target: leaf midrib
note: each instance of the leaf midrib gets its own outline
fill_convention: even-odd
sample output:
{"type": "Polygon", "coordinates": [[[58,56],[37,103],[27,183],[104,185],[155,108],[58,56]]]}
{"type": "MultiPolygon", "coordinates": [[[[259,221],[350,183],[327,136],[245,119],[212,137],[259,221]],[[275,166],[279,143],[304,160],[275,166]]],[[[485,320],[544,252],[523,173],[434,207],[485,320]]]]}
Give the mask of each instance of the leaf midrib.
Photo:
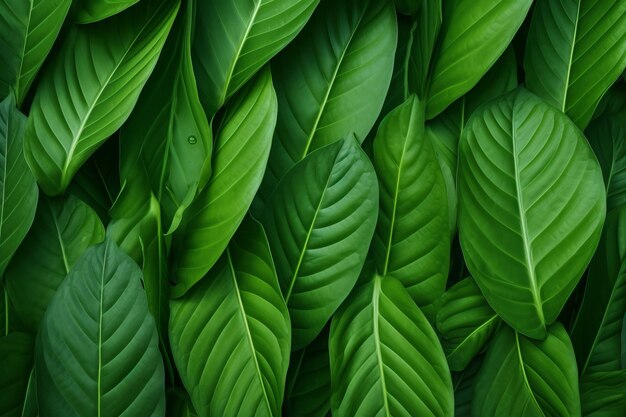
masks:
{"type": "Polygon", "coordinates": [[[270,403],[258,361],[256,349],[249,326],[246,311],[242,301],[239,286],[237,282],[237,277],[231,255],[231,250],[227,248],[226,252],[228,260],[228,265],[236,295],[239,309],[238,310],[241,315],[245,330],[247,342],[250,348],[258,379],[269,414],[273,415],[273,410],[270,403]]]}
{"type": "Polygon", "coordinates": [[[102,260],[102,268],[100,280],[99,313],[99,323],[98,346],[98,362],[97,385],[97,416],[101,417],[101,398],[102,360],[102,344],[103,322],[104,291],[104,284],[106,268],[107,257],[109,246],[108,242],[104,248],[104,254],[102,260]]]}
{"type": "Polygon", "coordinates": [[[379,303],[381,287],[381,278],[377,276],[374,279],[373,299],[372,302],[373,327],[375,350],[377,361],[377,365],[380,376],[381,387],[383,399],[384,410],[387,417],[391,416],[388,403],[386,383],[384,373],[381,348],[380,348],[379,317],[379,303]]]}
{"type": "Polygon", "coordinates": [[[544,417],[546,416],[543,410],[539,404],[531,387],[526,372],[523,358],[520,345],[518,332],[513,330],[515,337],[515,345],[519,362],[520,368],[522,375],[524,383],[529,392],[529,394],[533,402],[544,417]]]}
{"type": "Polygon", "coordinates": [[[496,314],[493,314],[489,319],[473,330],[468,335],[464,337],[462,341],[448,354],[445,356],[449,357],[455,354],[464,346],[468,343],[471,338],[478,333],[484,328],[491,324],[493,321],[498,319],[500,317],[496,314]]]}
{"type": "Polygon", "coordinates": [[[574,30],[572,36],[572,41],[570,46],[570,50],[569,59],[567,63],[567,69],[565,81],[563,90],[563,94],[561,108],[561,112],[566,112],[567,97],[569,89],[569,83],[573,61],[574,51],[576,43],[577,33],[579,20],[581,0],[577,0],[577,6],[576,15],[574,25],[574,30]]]}
{"type": "Polygon", "coordinates": [[[61,231],[58,222],[58,220],[51,205],[52,204],[47,204],[50,211],[51,216],[53,220],[53,223],[57,237],[61,253],[63,262],[65,269],[65,273],[68,274],[70,269],[69,263],[67,258],[65,246],[61,231]]]}
{"type": "Polygon", "coordinates": [[[22,52],[20,59],[19,67],[16,75],[15,88],[15,93],[17,96],[17,101],[19,102],[21,98],[20,87],[20,83],[25,54],[26,54],[26,48],[28,41],[29,30],[32,18],[32,12],[34,7],[33,0],[29,0],[29,4],[30,4],[28,17],[24,28],[25,30],[22,52]]]}

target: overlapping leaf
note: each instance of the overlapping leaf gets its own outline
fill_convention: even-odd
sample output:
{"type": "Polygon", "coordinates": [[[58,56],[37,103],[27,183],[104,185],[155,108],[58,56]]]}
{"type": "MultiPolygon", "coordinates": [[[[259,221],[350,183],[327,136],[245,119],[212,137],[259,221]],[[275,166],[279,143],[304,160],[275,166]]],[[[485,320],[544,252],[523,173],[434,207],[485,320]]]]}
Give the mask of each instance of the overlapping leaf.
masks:
{"type": "Polygon", "coordinates": [[[221,255],[246,213],[260,184],[266,166],[271,144],[271,137],[276,122],[277,104],[270,71],[266,69],[249,82],[229,104],[216,139],[212,164],[212,173],[209,181],[188,209],[180,227],[175,233],[172,251],[172,275],[176,284],[171,291],[174,297],[181,296],[205,275],[221,255]]]}
{"type": "Polygon", "coordinates": [[[24,154],[40,186],[48,195],[56,195],[64,192],[76,172],[104,141],[120,127],[129,115],[143,87],[155,65],[179,6],[179,1],[143,0],[140,4],[117,16],[113,20],[74,28],[66,38],[54,63],[46,72],[39,85],[30,113],[25,135],[24,154]]]}
{"type": "Polygon", "coordinates": [[[80,23],[92,23],[114,15],[124,10],[138,2],[140,0],[81,0],[78,4],[77,21],[80,23]]]}
{"type": "Polygon", "coordinates": [[[264,223],[274,258],[282,291],[289,308],[293,330],[293,350],[301,349],[315,339],[334,312],[348,295],[355,284],[365,259],[374,230],[377,216],[378,187],[374,169],[354,137],[348,138],[317,150],[295,166],[282,180],[268,203],[264,218],[264,223]]]}
{"type": "Polygon", "coordinates": [[[29,410],[36,406],[30,399],[32,395],[32,391],[34,384],[32,380],[33,360],[33,355],[35,339],[32,335],[26,333],[14,332],[6,336],[0,338],[0,368],[2,371],[0,374],[0,416],[5,417],[23,417],[30,416],[29,410]]]}
{"type": "Polygon", "coordinates": [[[103,243],[87,250],[75,264],[46,311],[37,340],[35,365],[37,378],[37,394],[40,416],[77,416],[91,415],[124,417],[163,416],[165,412],[164,372],[162,360],[159,352],[157,331],[154,320],[149,313],[144,292],[141,286],[141,272],[134,262],[108,239],[103,243]]]}
{"type": "Polygon", "coordinates": [[[605,191],[600,167],[584,136],[566,116],[522,88],[482,108],[471,117],[463,132],[459,153],[458,183],[459,201],[459,234],[466,264],[489,303],[501,317],[518,331],[531,337],[542,338],[546,335],[545,326],[555,320],[586,267],[599,240],[605,213],[605,191]]]}
{"type": "Polygon", "coordinates": [[[222,257],[204,280],[192,289],[182,298],[171,301],[170,336],[173,355],[184,385],[190,394],[195,409],[199,416],[279,416],[284,389],[290,350],[290,326],[287,308],[281,294],[267,241],[261,225],[251,219],[247,219],[222,257]]]}
{"type": "Polygon", "coordinates": [[[333,416],[387,416],[452,416],[454,412],[452,382],[443,351],[435,333],[425,316],[415,304],[400,282],[393,278],[376,275],[369,283],[357,289],[333,319],[330,337],[330,354],[332,391],[331,404],[333,416]]]}

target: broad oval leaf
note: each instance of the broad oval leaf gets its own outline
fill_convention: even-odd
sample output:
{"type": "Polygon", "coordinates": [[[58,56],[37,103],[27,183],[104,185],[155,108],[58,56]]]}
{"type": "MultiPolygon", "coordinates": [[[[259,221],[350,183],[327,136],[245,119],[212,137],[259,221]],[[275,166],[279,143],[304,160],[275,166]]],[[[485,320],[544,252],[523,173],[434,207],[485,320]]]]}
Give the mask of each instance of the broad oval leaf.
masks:
{"type": "Polygon", "coordinates": [[[568,334],[560,323],[556,323],[549,327],[546,339],[542,342],[524,337],[507,326],[502,326],[491,343],[476,382],[472,404],[472,417],[526,416],[581,417],[580,401],[578,387],[578,376],[574,352],[568,334]]]}
{"type": "Polygon", "coordinates": [[[293,350],[301,349],[315,339],[331,316],[354,286],[364,263],[375,226],[377,216],[378,190],[376,176],[372,165],[353,136],[318,150],[296,165],[282,180],[269,201],[265,212],[264,221],[275,262],[282,291],[290,311],[293,328],[293,350]]]}
{"type": "Polygon", "coordinates": [[[424,106],[414,94],[388,115],[382,122],[374,139],[373,162],[378,174],[380,194],[380,209],[376,231],[372,246],[373,254],[380,274],[399,279],[419,306],[429,305],[444,293],[449,268],[450,238],[446,186],[435,151],[425,132],[424,115],[424,106]]]}
{"type": "Polygon", "coordinates": [[[568,117],[525,90],[520,89],[486,105],[473,114],[463,132],[459,150],[458,184],[459,202],[459,236],[467,266],[491,306],[504,320],[518,331],[530,337],[541,338],[546,336],[545,326],[555,320],[588,264],[599,240],[605,215],[606,196],[600,167],[586,139],[568,117]]]}
{"type": "Polygon", "coordinates": [[[600,2],[592,0],[564,0],[557,2],[544,0],[538,1],[534,10],[528,36],[524,67],[526,75],[526,85],[532,91],[560,110],[567,113],[574,122],[582,129],[586,127],[604,93],[619,76],[626,66],[626,0],[609,0],[600,2]]]}
{"type": "Polygon", "coordinates": [[[532,0],[477,0],[473,1],[451,0],[444,6],[443,23],[439,36],[438,45],[432,64],[426,111],[427,120],[434,118],[453,102],[474,87],[504,51],[521,25],[532,3],[532,0]]]}
{"type": "Polygon", "coordinates": [[[40,416],[77,416],[91,415],[124,417],[163,416],[165,412],[165,399],[163,363],[159,352],[157,330],[153,319],[148,310],[145,294],[141,286],[141,273],[136,264],[108,239],[103,243],[88,249],[75,264],[46,311],[37,339],[35,361],[40,416]]]}
{"type": "Polygon", "coordinates": [[[287,416],[294,417],[326,417],[330,412],[330,400],[331,388],[329,354],[328,346],[329,336],[328,325],[314,341],[302,349],[292,353],[287,378],[285,393],[285,404],[284,409],[287,416]]]}
{"type": "Polygon", "coordinates": [[[24,417],[30,414],[26,413],[28,407],[33,407],[33,404],[26,404],[34,384],[32,380],[33,360],[35,338],[30,334],[19,332],[13,332],[5,336],[0,337],[0,368],[2,371],[0,374],[0,415],[3,417],[24,417]]]}
{"type": "Polygon", "coordinates": [[[59,287],[69,272],[71,267],[89,246],[101,242],[104,238],[104,228],[96,213],[87,205],[73,196],[63,199],[40,198],[32,228],[20,246],[5,273],[6,286],[16,312],[22,322],[32,330],[37,330],[47,308],[59,287]]]}
{"type": "Polygon", "coordinates": [[[236,92],[277,53],[289,43],[300,31],[312,14],[320,0],[245,0],[241,1],[223,0],[195,0],[195,28],[193,36],[193,52],[194,67],[198,76],[198,85],[203,106],[208,116],[212,117],[228,98],[236,92]]]}
{"type": "Polygon", "coordinates": [[[290,352],[290,324],[287,308],[281,294],[267,241],[261,225],[250,219],[246,219],[224,254],[205,279],[192,289],[183,298],[172,300],[169,331],[173,355],[184,385],[190,394],[193,405],[199,416],[279,416],[281,407],[290,352]]]}
{"type": "Polygon", "coordinates": [[[74,28],[66,38],[54,63],[41,80],[30,113],[24,141],[25,156],[42,189],[49,195],[56,195],[64,192],[74,175],[80,167],[97,148],[124,123],[132,109],[157,60],[179,6],[179,1],[143,0],[138,6],[132,8],[109,21],[74,28]]]}
{"type": "Polygon", "coordinates": [[[23,147],[23,140],[26,122],[26,117],[16,109],[14,96],[10,94],[0,104],[0,244],[0,277],[2,276],[6,267],[31,226],[36,211],[38,196],[38,189],[34,178],[24,158],[23,147]]]}
{"type": "Polygon", "coordinates": [[[12,87],[15,93],[18,106],[22,103],[33,81],[56,39],[72,2],[71,0],[3,0],[0,4],[0,48],[2,52],[0,56],[0,98],[6,96],[12,87]]]}
{"type": "Polygon", "coordinates": [[[465,369],[473,358],[482,351],[489,341],[500,323],[500,319],[487,302],[473,279],[469,277],[453,285],[443,296],[436,317],[437,328],[442,338],[442,343],[451,370],[458,371],[465,369]]]}
{"type": "Polygon", "coordinates": [[[77,23],[92,23],[114,15],[128,8],[138,2],[140,0],[78,0],[77,23]]]}
{"type": "Polygon", "coordinates": [[[392,74],[397,38],[397,25],[393,5],[390,0],[324,0],[298,38],[272,62],[280,111],[263,190],[268,197],[277,183],[292,166],[314,150],[339,140],[354,132],[359,141],[363,141],[375,122],[382,107],[392,74]]]}
{"type": "Polygon", "coordinates": [[[165,229],[171,232],[179,223],[183,213],[196,195],[198,188],[204,185],[210,175],[210,160],[212,148],[212,135],[210,127],[199,100],[191,59],[191,38],[192,10],[188,4],[183,12],[178,15],[155,69],[142,92],[132,113],[120,132],[120,168],[122,181],[131,181],[140,176],[146,176],[150,188],[163,208],[163,221],[165,229]]]}
{"type": "Polygon", "coordinates": [[[331,405],[334,417],[369,416],[452,416],[454,412],[452,382],[443,351],[435,333],[425,316],[415,304],[400,282],[394,278],[375,275],[371,282],[358,288],[333,318],[330,337],[330,355],[332,388],[331,405]]]}
{"type": "Polygon", "coordinates": [[[204,188],[186,211],[180,227],[175,231],[172,249],[172,275],[176,284],[172,289],[172,296],[177,297],[182,295],[205,275],[222,254],[248,210],[262,179],[270,149],[272,134],[276,122],[277,104],[270,71],[266,69],[249,82],[230,102],[216,138],[210,179],[204,188]]]}

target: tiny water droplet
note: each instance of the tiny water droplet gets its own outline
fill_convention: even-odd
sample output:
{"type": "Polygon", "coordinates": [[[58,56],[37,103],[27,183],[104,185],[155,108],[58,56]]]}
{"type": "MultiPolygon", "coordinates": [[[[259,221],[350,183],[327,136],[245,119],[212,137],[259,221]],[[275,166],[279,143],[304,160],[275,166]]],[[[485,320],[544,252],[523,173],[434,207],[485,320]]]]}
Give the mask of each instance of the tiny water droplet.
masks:
{"type": "Polygon", "coordinates": [[[187,139],[188,143],[193,145],[197,143],[197,138],[194,136],[189,136],[187,139]]]}

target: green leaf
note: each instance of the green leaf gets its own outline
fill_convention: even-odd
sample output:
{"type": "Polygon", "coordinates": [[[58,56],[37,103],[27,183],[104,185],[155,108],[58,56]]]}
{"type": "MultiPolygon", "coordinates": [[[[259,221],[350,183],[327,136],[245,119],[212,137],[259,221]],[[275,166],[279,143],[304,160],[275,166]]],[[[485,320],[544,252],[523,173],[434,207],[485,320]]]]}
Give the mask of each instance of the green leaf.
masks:
{"type": "Polygon", "coordinates": [[[205,275],[222,254],[245,215],[260,184],[270,151],[272,133],[276,123],[277,103],[270,72],[267,68],[252,80],[230,101],[216,139],[212,164],[212,175],[206,186],[187,210],[180,227],[175,231],[172,252],[172,275],[176,283],[172,290],[172,296],[177,297],[181,296],[205,275]]]}
{"type": "Polygon", "coordinates": [[[419,306],[429,305],[444,293],[448,273],[450,248],[446,186],[434,148],[426,136],[424,121],[424,105],[413,95],[390,113],[383,121],[374,140],[373,162],[378,174],[380,193],[380,211],[372,249],[379,273],[385,276],[392,276],[400,280],[411,296],[419,306]]]}
{"type": "Polygon", "coordinates": [[[5,280],[8,292],[18,316],[31,330],[37,330],[47,308],[61,284],[76,261],[89,246],[101,242],[104,238],[104,228],[96,213],[87,205],[73,196],[63,199],[40,198],[32,228],[17,251],[6,271],[5,280]]]}
{"type": "Polygon", "coordinates": [[[479,356],[472,360],[466,368],[461,372],[454,375],[453,383],[454,387],[455,412],[455,416],[470,416],[471,412],[472,402],[474,395],[474,388],[476,384],[477,377],[483,362],[483,356],[479,356]]]}
{"type": "Polygon", "coordinates": [[[381,110],[391,79],[397,39],[397,25],[393,5],[390,0],[325,0],[318,8],[310,22],[295,41],[272,62],[279,105],[280,109],[263,191],[268,198],[276,184],[292,166],[314,150],[339,140],[354,132],[361,143],[374,124],[381,110]]]}
{"type": "Polygon", "coordinates": [[[609,0],[600,2],[592,0],[566,0],[555,2],[545,0],[538,1],[534,10],[528,36],[524,67],[526,75],[526,83],[529,89],[566,114],[582,129],[586,127],[604,93],[619,76],[626,66],[626,0],[609,0]]]}
{"type": "Polygon", "coordinates": [[[236,92],[277,53],[287,45],[300,31],[312,14],[320,0],[246,0],[240,1],[222,0],[195,0],[195,26],[192,51],[195,69],[198,76],[198,85],[203,106],[208,116],[212,117],[228,98],[236,92]]]}
{"type": "Polygon", "coordinates": [[[427,100],[426,115],[427,119],[434,118],[453,102],[474,87],[505,50],[522,24],[533,0],[479,0],[473,1],[451,0],[446,5],[437,49],[433,60],[427,100]]]}
{"type": "Polygon", "coordinates": [[[187,293],[185,297],[171,301],[170,338],[175,361],[183,383],[190,395],[199,416],[279,416],[288,364],[290,347],[290,324],[287,308],[281,294],[267,241],[261,225],[248,218],[242,225],[224,254],[205,279],[187,293]]]}
{"type": "Polygon", "coordinates": [[[77,23],[91,23],[99,21],[119,13],[138,2],[140,0],[78,0],[77,23]]]}
{"type": "Polygon", "coordinates": [[[293,328],[293,350],[301,349],[315,339],[331,316],[348,295],[355,284],[366,257],[375,226],[377,216],[378,190],[376,176],[372,165],[354,137],[349,137],[312,153],[295,166],[281,181],[268,203],[264,218],[264,223],[274,258],[282,291],[290,311],[293,328]]]}
{"type": "Polygon", "coordinates": [[[328,343],[329,334],[327,326],[315,340],[301,350],[292,353],[287,378],[285,394],[285,414],[291,417],[326,417],[330,411],[330,398],[331,388],[328,343]]]}
{"type": "Polygon", "coordinates": [[[33,221],[37,205],[38,191],[35,181],[25,161],[22,146],[26,121],[26,117],[15,108],[15,99],[11,93],[0,104],[0,243],[0,276],[1,278],[7,265],[27,233],[33,221]]]}
{"type": "Polygon", "coordinates": [[[87,250],[75,264],[46,311],[37,340],[35,358],[37,381],[37,392],[41,416],[117,416],[121,417],[164,416],[165,410],[164,371],[158,348],[157,330],[153,319],[149,313],[144,292],[141,286],[141,271],[112,241],[108,240],[87,250]]]}
{"type": "Polygon", "coordinates": [[[416,22],[415,41],[412,46],[411,51],[411,57],[414,62],[413,64],[415,69],[409,74],[409,77],[416,77],[416,92],[421,100],[425,101],[427,96],[429,69],[432,64],[437,40],[442,24],[442,0],[422,0],[422,4],[416,18],[416,22]]]}
{"type": "Polygon", "coordinates": [[[478,376],[474,389],[474,397],[472,403],[472,416],[480,417],[503,416],[531,416],[574,417],[581,416],[577,368],[573,349],[566,331],[559,322],[549,327],[546,338],[543,342],[524,337],[507,326],[501,326],[490,346],[478,376]]]}
{"type": "Polygon", "coordinates": [[[601,372],[594,372],[581,379],[581,394],[582,412],[585,417],[622,417],[626,412],[626,371],[601,372]]]}
{"type": "Polygon", "coordinates": [[[599,247],[590,264],[585,291],[574,326],[571,333],[572,341],[575,348],[580,369],[583,376],[588,372],[601,371],[612,371],[621,369],[621,335],[623,316],[626,311],[626,206],[608,212],[599,247]]]}
{"type": "Polygon", "coordinates": [[[0,49],[2,53],[0,57],[0,98],[5,97],[13,89],[17,97],[17,104],[21,105],[33,81],[57,37],[72,2],[71,0],[3,0],[0,4],[0,49]]]}
{"type": "Polygon", "coordinates": [[[585,269],[598,243],[604,219],[606,199],[600,166],[585,138],[569,118],[524,89],[520,89],[482,107],[472,116],[464,129],[459,149],[458,186],[459,200],[459,235],[467,267],[491,306],[508,324],[529,337],[542,338],[546,336],[546,325],[554,322],[585,269]]]}
{"type": "Polygon", "coordinates": [[[482,351],[489,341],[500,323],[500,319],[487,302],[473,279],[468,277],[453,285],[442,297],[441,306],[437,312],[437,328],[442,338],[442,343],[451,370],[458,371],[465,369],[473,358],[482,351]]]}
{"type": "Polygon", "coordinates": [[[74,28],[66,38],[57,57],[40,82],[30,113],[24,141],[25,156],[42,189],[49,195],[56,195],[64,192],[76,172],[95,150],[124,123],[136,102],[140,92],[153,69],[178,9],[179,1],[145,0],[138,5],[108,21],[74,28]]]}
{"type": "Polygon", "coordinates": [[[31,377],[33,366],[33,355],[35,339],[32,335],[26,333],[14,332],[6,336],[0,337],[0,368],[2,371],[0,374],[0,416],[5,417],[22,417],[27,409],[26,401],[32,386],[31,377]]]}
{"type": "Polygon", "coordinates": [[[210,175],[210,159],[212,148],[212,132],[199,100],[191,59],[191,40],[192,10],[189,6],[177,18],[152,75],[146,84],[130,117],[121,130],[120,168],[122,180],[131,180],[139,176],[146,176],[150,187],[163,209],[164,227],[172,231],[179,222],[184,212],[210,175]]]}
{"type": "Polygon", "coordinates": [[[371,282],[358,288],[333,318],[330,337],[330,354],[332,389],[331,405],[335,417],[349,416],[448,416],[453,416],[453,394],[451,378],[443,351],[435,333],[424,315],[415,304],[400,282],[393,278],[376,275],[371,282]]]}

